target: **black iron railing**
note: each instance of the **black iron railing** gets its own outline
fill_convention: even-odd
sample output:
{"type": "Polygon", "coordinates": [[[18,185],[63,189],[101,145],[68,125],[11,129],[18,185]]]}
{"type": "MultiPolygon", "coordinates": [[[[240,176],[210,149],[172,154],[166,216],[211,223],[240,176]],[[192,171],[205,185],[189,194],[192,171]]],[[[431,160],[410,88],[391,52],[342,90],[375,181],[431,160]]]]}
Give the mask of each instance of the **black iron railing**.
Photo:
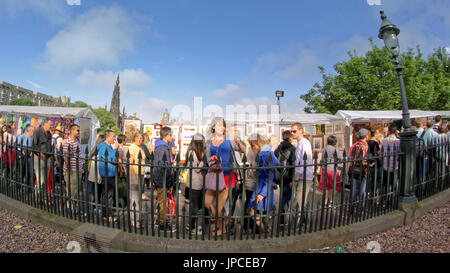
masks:
{"type": "Polygon", "coordinates": [[[450,186],[449,182],[450,180],[450,167],[449,156],[450,152],[449,147],[449,139],[445,136],[441,136],[425,142],[418,142],[416,149],[416,177],[415,182],[412,185],[416,196],[420,201],[446,189],[450,186]]]}
{"type": "MultiPolygon", "coordinates": [[[[80,156],[80,150],[64,153],[61,147],[43,155],[45,160],[38,158],[42,155],[27,145],[12,143],[1,143],[0,182],[0,193],[31,206],[71,219],[144,235],[182,239],[209,240],[243,240],[291,236],[339,227],[362,221],[388,213],[398,208],[401,159],[404,154],[397,150],[383,150],[377,155],[350,157],[346,154],[325,154],[321,160],[315,153],[312,164],[276,166],[271,160],[265,165],[257,159],[251,167],[245,155],[239,167],[222,168],[209,166],[205,157],[202,166],[193,167],[193,157],[188,158],[186,164],[181,164],[179,156],[170,164],[155,161],[152,156],[144,161],[141,154],[137,163],[130,163],[130,153],[120,160],[108,161],[108,155],[101,161],[96,150],[90,158],[87,148],[80,156]],[[219,192],[214,192],[213,207],[206,207],[205,196],[209,193],[205,187],[206,173],[215,171],[217,187],[219,184],[219,174],[226,169],[236,173],[238,181],[236,188],[228,187],[228,208],[219,213],[219,192]],[[254,190],[259,188],[261,182],[268,188],[265,200],[274,199],[274,208],[268,206],[259,210],[248,205],[254,190]],[[286,182],[284,174],[300,168],[306,173],[307,168],[313,168],[313,182],[309,189],[306,177],[297,182],[294,175],[286,182]],[[115,166],[115,172],[108,180],[100,176],[99,169],[102,164],[115,166]],[[76,161],[76,169],[71,176],[64,176],[64,159],[76,161]],[[193,190],[193,172],[201,170],[202,190],[193,190]],[[255,188],[246,188],[250,173],[255,174],[255,188]],[[161,188],[155,185],[155,173],[162,175],[163,183],[161,188]],[[393,163],[392,169],[385,169],[383,164],[390,159],[393,163]],[[349,166],[364,166],[360,174],[349,166]],[[192,208],[194,198],[200,201],[197,209],[192,208]],[[184,172],[188,172],[187,184],[182,179],[184,172]],[[175,180],[170,187],[169,179],[175,180]],[[134,167],[139,175],[135,176],[134,167]],[[301,203],[297,202],[301,194],[301,203]],[[222,235],[215,232],[222,230],[222,235]],[[264,176],[270,179],[259,179],[264,176]],[[189,202],[185,195],[189,195],[189,202]]],[[[447,139],[417,147],[417,181],[411,184],[420,200],[449,187],[449,144],[447,139]]],[[[120,158],[117,150],[114,158],[120,158]]],[[[219,158],[214,166],[220,166],[219,158]]],[[[230,176],[229,185],[233,185],[230,176]]],[[[306,163],[306,154],[303,159],[306,163]]]]}

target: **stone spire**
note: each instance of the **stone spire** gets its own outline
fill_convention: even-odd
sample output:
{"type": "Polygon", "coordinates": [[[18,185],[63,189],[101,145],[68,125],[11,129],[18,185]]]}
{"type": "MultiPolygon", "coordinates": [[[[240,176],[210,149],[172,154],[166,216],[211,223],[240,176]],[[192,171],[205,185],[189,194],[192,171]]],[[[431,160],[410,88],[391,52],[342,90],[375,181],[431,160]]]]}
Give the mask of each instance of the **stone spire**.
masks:
{"type": "Polygon", "coordinates": [[[120,122],[121,124],[120,113],[120,83],[119,74],[118,74],[115,87],[114,88],[113,96],[112,99],[111,104],[110,111],[113,117],[117,127],[119,128],[121,127],[120,122]]]}

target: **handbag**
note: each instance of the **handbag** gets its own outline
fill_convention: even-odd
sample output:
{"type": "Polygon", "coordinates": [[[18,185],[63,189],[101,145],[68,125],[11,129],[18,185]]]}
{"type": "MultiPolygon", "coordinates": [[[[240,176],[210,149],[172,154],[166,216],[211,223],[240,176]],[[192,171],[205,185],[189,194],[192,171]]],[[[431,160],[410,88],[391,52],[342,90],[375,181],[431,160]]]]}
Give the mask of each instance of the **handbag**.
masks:
{"type": "Polygon", "coordinates": [[[225,189],[226,187],[224,176],[222,171],[214,172],[216,171],[209,170],[205,177],[205,189],[215,191],[221,191],[225,189]],[[217,175],[219,181],[217,189],[217,175]]]}
{"type": "Polygon", "coordinates": [[[242,183],[242,182],[244,179],[240,169],[238,168],[240,167],[236,158],[235,151],[232,151],[232,153],[233,159],[237,166],[237,169],[235,170],[237,174],[237,179],[236,177],[238,184],[242,183]]]}
{"type": "Polygon", "coordinates": [[[168,193],[168,196],[166,200],[166,219],[170,220],[171,219],[175,219],[176,217],[176,204],[175,199],[172,192],[170,190],[168,193]],[[170,214],[172,215],[169,215],[170,214]]]}

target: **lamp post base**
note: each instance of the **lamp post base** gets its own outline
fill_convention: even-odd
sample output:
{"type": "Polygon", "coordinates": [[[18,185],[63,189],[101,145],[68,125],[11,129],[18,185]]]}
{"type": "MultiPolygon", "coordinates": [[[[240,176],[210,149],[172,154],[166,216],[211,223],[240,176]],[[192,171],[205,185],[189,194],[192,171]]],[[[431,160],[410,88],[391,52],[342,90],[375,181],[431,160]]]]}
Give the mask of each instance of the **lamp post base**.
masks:
{"type": "Polygon", "coordinates": [[[404,203],[409,203],[418,201],[418,198],[414,195],[410,195],[408,196],[400,196],[399,198],[399,202],[404,203]]]}

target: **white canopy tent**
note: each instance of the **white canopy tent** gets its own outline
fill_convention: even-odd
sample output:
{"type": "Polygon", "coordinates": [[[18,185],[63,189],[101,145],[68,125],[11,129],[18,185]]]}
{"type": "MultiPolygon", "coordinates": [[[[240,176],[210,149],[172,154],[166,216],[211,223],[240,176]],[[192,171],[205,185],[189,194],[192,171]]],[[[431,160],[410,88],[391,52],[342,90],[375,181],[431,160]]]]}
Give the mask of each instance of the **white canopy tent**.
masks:
{"type": "Polygon", "coordinates": [[[450,119],[450,111],[434,111],[432,112],[437,114],[438,115],[442,115],[440,116],[444,119],[450,119]]]}
{"type": "MultiPolygon", "coordinates": [[[[92,111],[88,108],[57,107],[26,106],[22,106],[0,105],[0,113],[5,114],[17,116],[27,116],[44,118],[47,117],[53,118],[57,117],[60,118],[67,118],[80,119],[80,127],[89,126],[89,142],[87,146],[91,149],[95,141],[96,133],[97,129],[100,128],[100,123],[98,119],[92,111]],[[85,125],[81,120],[89,120],[89,125],[85,125]]],[[[84,128],[81,128],[83,132],[84,128]]]]}
{"type": "MultiPolygon", "coordinates": [[[[340,118],[344,120],[346,126],[350,126],[354,122],[366,122],[372,120],[370,119],[398,120],[402,119],[402,111],[398,110],[399,111],[352,111],[340,110],[336,113],[336,117],[340,118]]],[[[410,118],[417,118],[434,117],[438,113],[419,110],[409,110],[410,114],[410,118]]]]}
{"type": "Polygon", "coordinates": [[[324,113],[288,113],[284,114],[280,114],[280,124],[291,124],[297,122],[299,122],[303,124],[311,124],[315,125],[322,124],[330,124],[328,123],[343,121],[342,118],[340,118],[336,116],[324,113]]]}

